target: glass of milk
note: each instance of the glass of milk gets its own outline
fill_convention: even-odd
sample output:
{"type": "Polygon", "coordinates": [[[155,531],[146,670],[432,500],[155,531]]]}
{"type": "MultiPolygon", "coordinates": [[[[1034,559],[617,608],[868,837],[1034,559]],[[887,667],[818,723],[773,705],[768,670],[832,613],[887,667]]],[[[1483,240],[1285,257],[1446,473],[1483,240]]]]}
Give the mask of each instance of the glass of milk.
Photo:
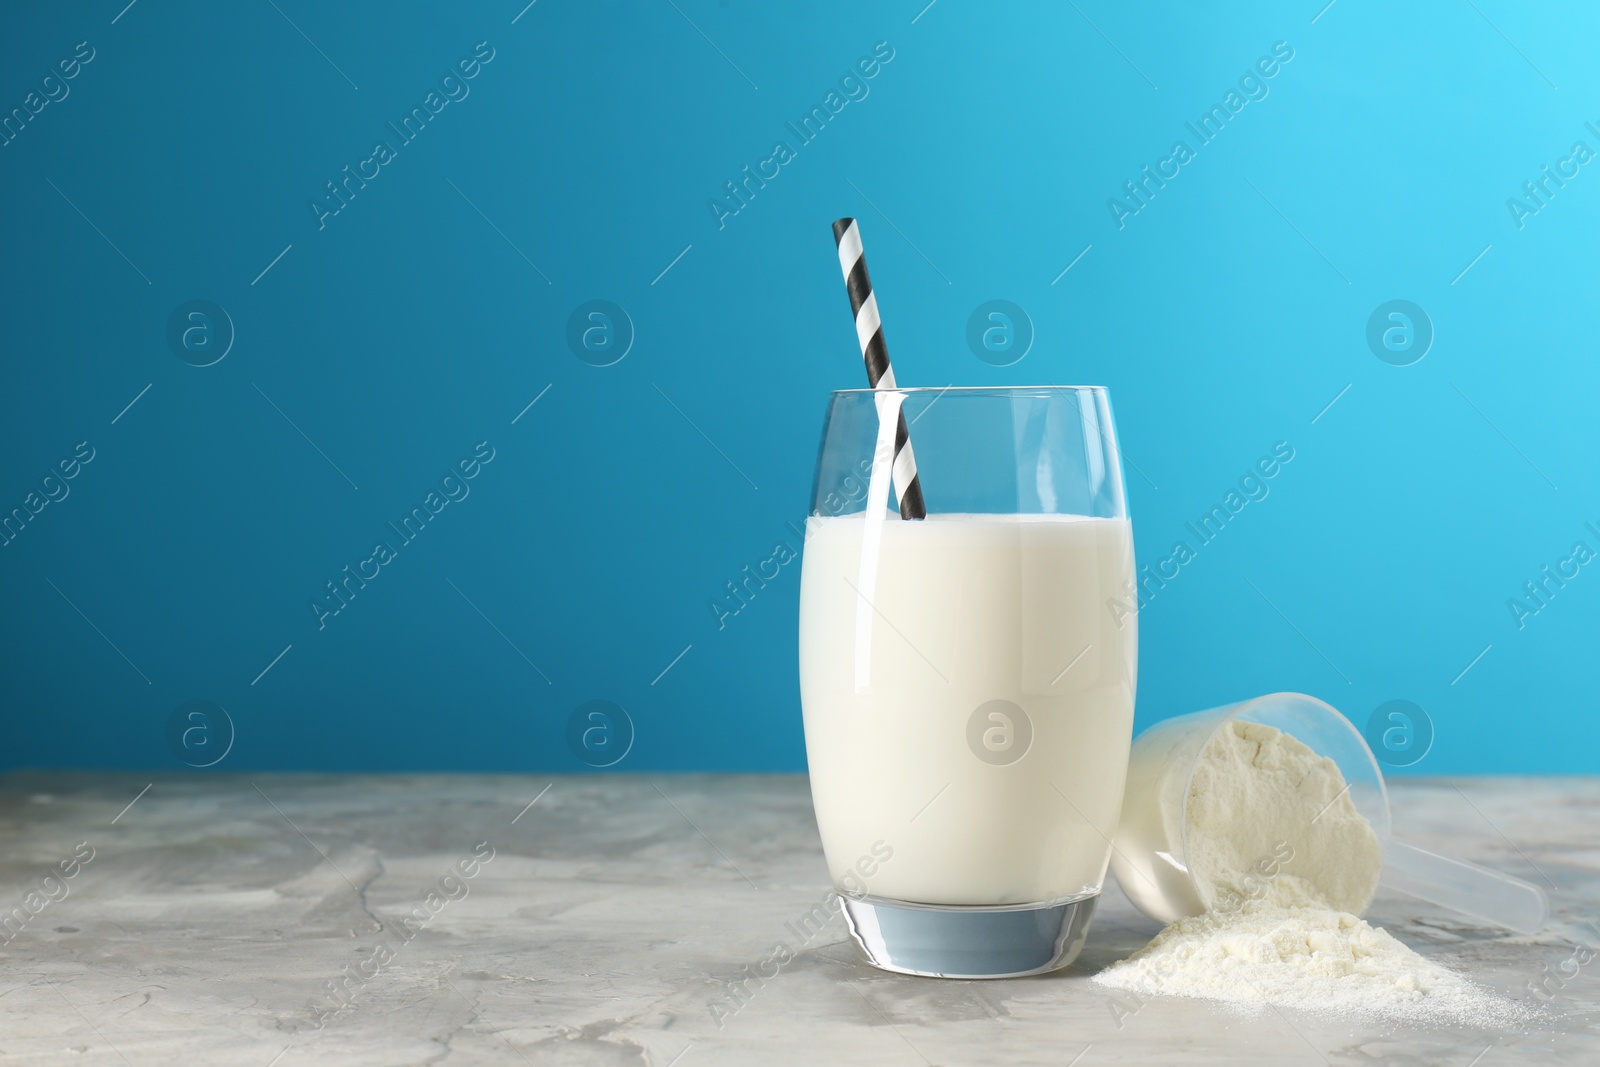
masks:
{"type": "Polygon", "coordinates": [[[1004,977],[1044,972],[1072,962],[1083,944],[1117,827],[1131,740],[1137,651],[1132,535],[1108,395],[1102,386],[841,390],[830,397],[806,537],[801,582],[800,679],[811,788],[824,851],[851,933],[873,964],[892,971],[942,977],[1004,977]],[[923,520],[901,519],[892,489],[896,406],[904,416],[928,513],[923,520]]]}

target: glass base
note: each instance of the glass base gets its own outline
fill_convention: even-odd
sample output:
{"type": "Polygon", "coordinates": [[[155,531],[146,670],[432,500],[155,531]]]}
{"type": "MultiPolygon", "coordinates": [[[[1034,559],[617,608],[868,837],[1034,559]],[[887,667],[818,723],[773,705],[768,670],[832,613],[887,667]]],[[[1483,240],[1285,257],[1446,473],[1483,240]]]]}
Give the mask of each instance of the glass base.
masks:
{"type": "Polygon", "coordinates": [[[1098,896],[1098,892],[1069,901],[992,907],[918,904],[867,897],[839,896],[848,928],[870,963],[884,970],[928,977],[979,979],[1017,977],[1050,971],[1071,964],[1083,947],[1098,896]]]}

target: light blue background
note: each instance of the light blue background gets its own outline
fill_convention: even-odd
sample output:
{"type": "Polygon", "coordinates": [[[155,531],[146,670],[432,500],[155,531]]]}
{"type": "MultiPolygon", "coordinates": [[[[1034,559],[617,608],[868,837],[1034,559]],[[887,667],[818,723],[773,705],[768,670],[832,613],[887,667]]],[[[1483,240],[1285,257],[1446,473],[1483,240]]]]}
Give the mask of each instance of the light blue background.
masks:
{"type": "Polygon", "coordinates": [[[174,707],[198,698],[225,706],[238,733],[222,769],[585,769],[565,743],[566,718],[584,700],[614,700],[631,714],[637,741],[617,769],[799,770],[804,764],[795,663],[798,566],[791,565],[720,632],[708,603],[805,515],[826,391],[864,384],[828,223],[859,216],[897,370],[904,384],[1107,384],[1125,449],[1139,556],[1152,563],[1279,440],[1295,460],[1152,601],[1142,617],[1139,723],[1275,689],[1305,690],[1363,721],[1393,698],[1425,708],[1437,736],[1417,773],[1595,771],[1599,564],[1586,567],[1519,631],[1506,602],[1581,539],[1597,549],[1596,266],[1600,165],[1590,164],[1519,230],[1505,202],[1600,123],[1599,13],[1581,5],[1312,3],[1180,5],[934,3],[763,5],[658,0],[441,5],[97,2],[14,7],[0,36],[0,109],[10,111],[83,39],[96,56],[0,155],[0,510],[13,509],[80,440],[97,456],[1,555],[3,765],[182,768],[163,734],[174,707]],[[496,459],[322,631],[307,603],[484,439],[496,459]],[[469,88],[320,232],[307,204],[484,40],[496,51],[469,88]],[[1121,231],[1106,201],[1159,158],[1279,40],[1295,58],[1121,231]],[[883,40],[895,57],[723,230],[706,205],[883,40]],[[591,298],[625,307],[638,335],[626,359],[603,369],[579,360],[564,340],[568,315],[591,298]],[[225,307],[238,335],[225,360],[196,369],[167,348],[167,317],[190,298],[225,307]],[[1392,298],[1417,302],[1437,332],[1426,358],[1405,368],[1379,361],[1364,340],[1368,315],[1392,298]],[[967,348],[967,317],[991,298],[1023,306],[1036,334],[1026,359],[995,369],[967,348]]]}

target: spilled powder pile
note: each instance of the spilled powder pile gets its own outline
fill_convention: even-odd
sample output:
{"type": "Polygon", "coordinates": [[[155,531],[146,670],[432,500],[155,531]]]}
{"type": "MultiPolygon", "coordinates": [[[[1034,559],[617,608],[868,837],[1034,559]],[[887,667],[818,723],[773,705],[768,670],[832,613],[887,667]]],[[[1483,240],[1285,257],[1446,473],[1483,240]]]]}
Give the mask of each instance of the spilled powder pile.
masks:
{"type": "Polygon", "coordinates": [[[1235,720],[1211,739],[1194,768],[1186,810],[1185,843],[1190,870],[1208,912],[1170,924],[1145,949],[1094,976],[1100,984],[1145,995],[1159,994],[1212,999],[1247,1008],[1283,1007],[1333,1014],[1367,1014],[1420,1022],[1505,1027],[1529,1021],[1533,1013],[1428,960],[1355,914],[1369,905],[1381,871],[1381,849],[1373,828],[1355,807],[1336,764],[1276,728],[1235,720]]]}
{"type": "Polygon", "coordinates": [[[1138,954],[1094,976],[1097,983],[1146,995],[1159,994],[1212,999],[1250,1008],[1280,1007],[1332,1014],[1367,1014],[1427,1023],[1503,1028],[1530,1021],[1533,1013],[1422,957],[1382,929],[1373,927],[1354,915],[1315,905],[1285,907],[1250,901],[1235,911],[1212,912],[1171,924],[1138,954]]]}

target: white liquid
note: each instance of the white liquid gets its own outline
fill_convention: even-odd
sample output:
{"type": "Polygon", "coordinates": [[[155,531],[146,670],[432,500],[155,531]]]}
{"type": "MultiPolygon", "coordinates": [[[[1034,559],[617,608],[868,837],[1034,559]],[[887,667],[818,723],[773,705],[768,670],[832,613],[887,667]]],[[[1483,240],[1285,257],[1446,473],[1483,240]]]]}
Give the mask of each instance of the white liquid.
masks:
{"type": "MultiPolygon", "coordinates": [[[[1127,520],[1051,515],[939,515],[920,521],[885,520],[875,567],[861,567],[866,518],[858,515],[809,519],[801,585],[800,678],[812,795],[829,869],[837,883],[879,897],[924,903],[994,905],[1062,900],[1094,892],[1101,887],[1121,805],[1131,736],[1136,666],[1136,618],[1124,615],[1120,629],[1106,601],[1123,595],[1134,574],[1131,530],[1127,520]],[[996,699],[1018,705],[1031,725],[1032,741],[1021,757],[1003,765],[981,759],[969,741],[969,724],[978,707],[996,699]],[[857,634],[862,619],[871,635],[857,634]]],[[[1024,729],[984,714],[975,744],[997,762],[1013,757],[1024,729]]]]}

